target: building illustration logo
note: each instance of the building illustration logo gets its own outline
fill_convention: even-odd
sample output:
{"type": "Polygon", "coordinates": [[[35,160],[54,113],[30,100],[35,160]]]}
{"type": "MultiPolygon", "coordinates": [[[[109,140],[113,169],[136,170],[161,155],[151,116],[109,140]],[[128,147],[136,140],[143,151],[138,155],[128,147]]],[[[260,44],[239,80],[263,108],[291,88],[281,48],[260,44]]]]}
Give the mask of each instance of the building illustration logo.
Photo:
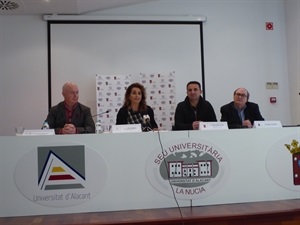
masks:
{"type": "Polygon", "coordinates": [[[171,184],[180,187],[186,187],[201,186],[207,183],[217,175],[219,170],[219,166],[217,161],[211,156],[206,153],[202,154],[202,152],[197,150],[193,151],[190,151],[166,157],[167,167],[162,163],[160,166],[160,175],[166,180],[170,180],[171,184]],[[167,169],[167,173],[165,173],[165,167],[167,169]]]}
{"type": "Polygon", "coordinates": [[[107,168],[103,159],[94,151],[83,145],[70,145],[68,142],[68,145],[52,146],[40,146],[28,153],[20,160],[15,169],[15,182],[17,187],[22,194],[31,201],[38,204],[54,207],[66,207],[76,205],[90,200],[96,196],[103,188],[107,179],[107,168]],[[93,172],[97,170],[97,174],[93,172]],[[87,165],[86,161],[90,162],[87,165]]]}
{"type": "Polygon", "coordinates": [[[173,192],[175,193],[177,198],[190,200],[191,199],[198,199],[212,194],[219,190],[223,186],[228,178],[230,171],[230,165],[227,157],[221,149],[211,143],[201,140],[189,138],[178,139],[164,145],[162,150],[158,149],[149,156],[146,167],[147,178],[154,188],[160,192],[170,197],[173,197],[173,192]]]}

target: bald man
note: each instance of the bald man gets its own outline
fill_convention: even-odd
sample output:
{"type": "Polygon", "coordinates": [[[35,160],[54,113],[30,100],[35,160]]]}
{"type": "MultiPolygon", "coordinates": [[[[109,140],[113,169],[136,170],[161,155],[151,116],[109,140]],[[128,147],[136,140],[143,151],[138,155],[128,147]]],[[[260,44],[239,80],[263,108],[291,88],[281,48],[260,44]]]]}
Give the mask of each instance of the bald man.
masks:
{"type": "Polygon", "coordinates": [[[56,134],[70,134],[91,133],[95,133],[95,127],[94,122],[92,118],[90,108],[78,102],[79,96],[79,90],[77,84],[70,82],[68,82],[63,85],[62,89],[62,93],[64,100],[55,106],[51,107],[48,115],[46,120],[51,128],[54,129],[56,134]]]}
{"type": "Polygon", "coordinates": [[[250,96],[249,92],[244,88],[239,88],[234,91],[233,96],[233,101],[221,107],[220,112],[221,110],[221,121],[227,121],[229,129],[230,128],[252,128],[254,121],[259,121],[264,120],[260,112],[259,107],[256,103],[250,102],[248,101],[250,96]]]}

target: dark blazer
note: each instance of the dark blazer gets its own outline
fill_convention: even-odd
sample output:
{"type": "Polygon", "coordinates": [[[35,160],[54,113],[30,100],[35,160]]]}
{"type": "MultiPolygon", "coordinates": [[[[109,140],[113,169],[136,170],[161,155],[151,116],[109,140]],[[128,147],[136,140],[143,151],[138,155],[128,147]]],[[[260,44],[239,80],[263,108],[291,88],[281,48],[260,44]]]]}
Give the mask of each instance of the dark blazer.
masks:
{"type": "MultiPolygon", "coordinates": [[[[90,108],[82,104],[78,103],[72,114],[72,116],[71,123],[76,127],[77,131],[77,133],[95,133],[95,125],[93,120],[91,114],[90,108]]],[[[63,126],[68,123],[66,115],[66,111],[64,102],[61,102],[55,106],[51,107],[48,115],[46,120],[51,128],[54,129],[56,134],[59,134],[61,129],[61,128],[65,127],[63,126]]]]}
{"type": "MultiPolygon", "coordinates": [[[[242,122],[234,105],[233,101],[221,107],[220,112],[221,110],[221,121],[227,121],[229,129],[230,128],[243,128],[242,122]]],[[[250,102],[246,102],[246,108],[244,109],[245,119],[246,120],[250,120],[253,126],[254,121],[260,121],[264,120],[260,112],[258,104],[250,102]]]]}
{"type": "Polygon", "coordinates": [[[217,121],[215,113],[213,108],[211,104],[200,96],[200,98],[196,108],[193,108],[190,103],[188,97],[186,97],[184,101],[179,103],[178,104],[175,111],[175,125],[173,129],[174,130],[193,130],[192,124],[194,121],[198,121],[213,122],[217,121]]]}

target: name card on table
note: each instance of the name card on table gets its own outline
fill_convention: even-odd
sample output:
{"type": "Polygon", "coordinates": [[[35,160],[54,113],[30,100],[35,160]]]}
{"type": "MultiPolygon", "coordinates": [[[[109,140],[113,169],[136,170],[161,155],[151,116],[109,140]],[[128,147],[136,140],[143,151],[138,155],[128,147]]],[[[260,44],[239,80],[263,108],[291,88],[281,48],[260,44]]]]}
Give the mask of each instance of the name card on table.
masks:
{"type": "Polygon", "coordinates": [[[280,121],[254,121],[253,128],[275,128],[282,127],[282,125],[280,121]]]}
{"type": "Polygon", "coordinates": [[[142,124],[125,124],[123,125],[112,125],[111,129],[111,133],[129,133],[138,132],[142,132],[141,125],[142,124]]]}
{"type": "Polygon", "coordinates": [[[43,129],[45,130],[39,129],[33,129],[29,130],[27,129],[26,131],[26,128],[21,136],[35,136],[50,135],[55,135],[55,133],[54,129],[43,129]]]}
{"type": "Polygon", "coordinates": [[[199,130],[224,130],[228,129],[228,125],[227,122],[200,122],[199,125],[199,130]]]}

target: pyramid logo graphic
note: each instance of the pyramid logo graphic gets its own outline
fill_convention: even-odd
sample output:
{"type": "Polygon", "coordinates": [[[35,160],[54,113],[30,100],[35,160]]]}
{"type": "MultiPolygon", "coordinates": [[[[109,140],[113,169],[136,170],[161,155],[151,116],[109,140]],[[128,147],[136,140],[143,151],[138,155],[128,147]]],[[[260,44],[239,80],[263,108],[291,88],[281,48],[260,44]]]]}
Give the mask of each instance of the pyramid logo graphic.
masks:
{"type": "Polygon", "coordinates": [[[84,146],[56,146],[54,147],[39,147],[38,150],[38,185],[41,190],[51,190],[74,189],[81,189],[85,187],[85,169],[84,146]]]}

